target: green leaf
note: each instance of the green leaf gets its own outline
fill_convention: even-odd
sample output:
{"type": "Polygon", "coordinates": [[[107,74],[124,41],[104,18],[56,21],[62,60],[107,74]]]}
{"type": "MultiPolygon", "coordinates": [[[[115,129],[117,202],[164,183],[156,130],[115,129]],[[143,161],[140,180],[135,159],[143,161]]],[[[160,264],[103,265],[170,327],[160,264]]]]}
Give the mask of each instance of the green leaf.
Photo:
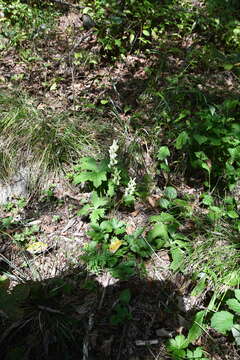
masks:
{"type": "Polygon", "coordinates": [[[103,99],[99,102],[103,105],[105,105],[109,103],[109,101],[104,99],[103,99]]]}
{"type": "Polygon", "coordinates": [[[92,193],[91,200],[94,207],[95,208],[103,207],[108,204],[108,199],[105,197],[99,197],[97,193],[95,191],[92,193]]]}
{"type": "Polygon", "coordinates": [[[202,203],[205,205],[209,206],[213,204],[213,197],[211,195],[205,194],[204,193],[202,203]]]}
{"type": "Polygon", "coordinates": [[[181,350],[187,348],[189,344],[188,340],[186,339],[184,335],[177,335],[174,339],[170,339],[168,347],[171,350],[181,350]]]}
{"type": "Polygon", "coordinates": [[[231,69],[235,66],[232,64],[224,64],[223,66],[226,71],[228,71],[233,70],[231,69]]]}
{"type": "Polygon", "coordinates": [[[230,218],[235,219],[239,217],[238,213],[236,211],[232,210],[230,211],[228,211],[227,214],[230,218]]]}
{"type": "Polygon", "coordinates": [[[149,31],[145,29],[144,31],[143,29],[143,34],[146,36],[150,36],[150,32],[149,31]]]}
{"type": "Polygon", "coordinates": [[[174,216],[170,214],[165,212],[161,212],[161,214],[159,215],[154,215],[149,218],[149,221],[151,222],[155,222],[172,223],[178,223],[178,222],[174,217],[174,216]]]}
{"type": "Polygon", "coordinates": [[[157,159],[161,161],[165,160],[169,155],[170,157],[170,152],[168,147],[167,146],[164,146],[160,147],[160,148],[157,154],[157,159]]]}
{"type": "Polygon", "coordinates": [[[92,215],[91,213],[90,218],[91,222],[96,223],[99,219],[104,217],[105,213],[105,209],[101,208],[100,208],[93,210],[92,215]]]}
{"type": "Polygon", "coordinates": [[[127,235],[124,237],[124,241],[125,240],[128,242],[130,250],[135,253],[143,257],[149,257],[152,252],[151,248],[149,246],[143,237],[138,237],[137,232],[136,230],[132,235],[127,235]]]}
{"type": "Polygon", "coordinates": [[[200,166],[208,172],[210,172],[210,168],[207,163],[203,162],[202,163],[201,161],[200,166]]]}
{"type": "Polygon", "coordinates": [[[211,324],[212,328],[225,335],[227,331],[231,330],[231,329],[233,325],[233,321],[234,315],[229,312],[225,311],[221,311],[214,314],[211,320],[211,324]]]}
{"type": "Polygon", "coordinates": [[[199,134],[196,134],[193,136],[195,140],[196,140],[199,145],[201,145],[207,141],[208,139],[207,137],[199,134]]]}
{"type": "Polygon", "coordinates": [[[196,296],[202,293],[203,291],[206,287],[206,279],[204,276],[197,284],[191,292],[191,296],[196,296]]]}
{"type": "Polygon", "coordinates": [[[177,192],[175,188],[170,186],[168,188],[167,186],[164,192],[164,194],[169,200],[173,200],[177,198],[177,192]]]}
{"type": "Polygon", "coordinates": [[[170,205],[170,204],[169,200],[165,199],[166,198],[161,198],[159,201],[159,203],[160,207],[161,207],[165,209],[167,209],[170,205]]]}
{"type": "Polygon", "coordinates": [[[236,299],[240,301],[240,289],[235,289],[234,294],[235,292],[235,297],[238,298],[236,299]]]}
{"type": "Polygon", "coordinates": [[[183,262],[184,258],[184,254],[182,250],[179,248],[173,248],[175,249],[171,249],[172,262],[170,268],[170,269],[174,271],[178,270],[181,266],[183,262]]]}
{"type": "Polygon", "coordinates": [[[182,149],[187,142],[189,141],[189,137],[186,131],[182,131],[184,132],[181,132],[178,136],[176,140],[175,147],[178,150],[182,149]]]}
{"type": "Polygon", "coordinates": [[[113,230],[113,226],[111,220],[105,220],[101,222],[100,226],[100,230],[101,230],[105,233],[111,233],[113,230]]]}
{"type": "Polygon", "coordinates": [[[192,327],[190,328],[187,339],[188,339],[189,343],[193,343],[195,341],[202,335],[204,327],[203,325],[203,321],[206,314],[206,311],[205,310],[197,312],[194,318],[192,327]]]}
{"type": "Polygon", "coordinates": [[[234,311],[235,312],[240,314],[240,302],[236,299],[230,299],[226,301],[226,303],[230,309],[234,311]]]}
{"type": "Polygon", "coordinates": [[[123,290],[120,294],[119,299],[121,303],[125,304],[129,304],[129,302],[131,298],[131,293],[129,289],[127,289],[123,290]]]}
{"type": "MultiPolygon", "coordinates": [[[[236,270],[229,272],[225,277],[224,277],[222,282],[227,285],[230,286],[237,286],[239,285],[240,277],[240,272],[236,270]]],[[[239,298],[238,300],[240,300],[239,298]]]]}
{"type": "Polygon", "coordinates": [[[191,351],[192,350],[187,349],[186,354],[188,359],[195,359],[202,360],[203,351],[201,347],[197,347],[197,348],[191,351]]]}
{"type": "Polygon", "coordinates": [[[82,158],[81,158],[79,162],[81,169],[81,170],[85,170],[98,171],[98,166],[97,162],[94,158],[88,157],[84,157],[82,158]]]}
{"type": "Polygon", "coordinates": [[[161,222],[157,223],[159,224],[154,225],[153,229],[149,231],[147,237],[149,242],[152,242],[154,239],[159,238],[163,239],[164,241],[168,241],[169,239],[168,230],[167,225],[166,225],[161,222]]]}
{"type": "Polygon", "coordinates": [[[78,216],[84,216],[88,215],[91,209],[91,206],[88,204],[84,205],[77,213],[78,216]]]}
{"type": "Polygon", "coordinates": [[[107,180],[106,172],[104,171],[100,171],[95,174],[93,173],[91,177],[91,179],[95,188],[97,188],[101,186],[102,182],[107,180]]]}

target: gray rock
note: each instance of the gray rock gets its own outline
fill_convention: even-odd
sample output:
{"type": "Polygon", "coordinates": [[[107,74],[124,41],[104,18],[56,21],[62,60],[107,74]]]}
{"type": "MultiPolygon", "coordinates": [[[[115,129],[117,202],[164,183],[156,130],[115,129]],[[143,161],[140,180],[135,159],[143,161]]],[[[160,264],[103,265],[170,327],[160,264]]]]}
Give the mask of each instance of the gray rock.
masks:
{"type": "Polygon", "coordinates": [[[5,204],[10,201],[14,198],[27,197],[29,194],[28,186],[29,180],[29,169],[25,168],[20,168],[11,178],[6,181],[0,181],[0,203],[1,205],[5,204]]]}

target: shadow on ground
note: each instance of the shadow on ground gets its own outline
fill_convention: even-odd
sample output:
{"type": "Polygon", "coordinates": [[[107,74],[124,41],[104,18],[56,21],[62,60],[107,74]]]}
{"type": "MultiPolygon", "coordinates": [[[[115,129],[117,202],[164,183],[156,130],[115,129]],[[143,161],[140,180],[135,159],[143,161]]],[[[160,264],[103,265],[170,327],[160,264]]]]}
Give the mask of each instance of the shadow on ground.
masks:
{"type": "Polygon", "coordinates": [[[169,359],[164,348],[163,344],[168,337],[173,337],[191,325],[191,319],[195,309],[188,311],[184,308],[182,296],[177,284],[169,280],[161,281],[142,279],[135,277],[125,281],[120,281],[104,287],[91,275],[81,268],[77,268],[65,275],[40,282],[29,281],[15,287],[10,294],[2,287],[0,300],[1,304],[0,325],[1,330],[0,353],[2,360],[19,359],[23,360],[86,359],[169,359]]]}

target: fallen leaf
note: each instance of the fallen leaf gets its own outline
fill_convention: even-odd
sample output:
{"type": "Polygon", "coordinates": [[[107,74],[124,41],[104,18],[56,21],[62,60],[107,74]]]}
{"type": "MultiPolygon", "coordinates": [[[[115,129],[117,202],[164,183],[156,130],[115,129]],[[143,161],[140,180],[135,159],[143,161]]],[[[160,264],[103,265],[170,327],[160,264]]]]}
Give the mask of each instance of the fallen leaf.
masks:
{"type": "Polygon", "coordinates": [[[26,250],[30,253],[33,254],[39,254],[44,252],[48,250],[49,249],[49,245],[40,241],[39,242],[35,242],[27,246],[26,250]]]}
{"type": "Polygon", "coordinates": [[[113,238],[109,247],[109,251],[112,253],[114,253],[118,250],[121,245],[122,245],[123,241],[122,241],[115,237],[116,238],[113,238]]]}

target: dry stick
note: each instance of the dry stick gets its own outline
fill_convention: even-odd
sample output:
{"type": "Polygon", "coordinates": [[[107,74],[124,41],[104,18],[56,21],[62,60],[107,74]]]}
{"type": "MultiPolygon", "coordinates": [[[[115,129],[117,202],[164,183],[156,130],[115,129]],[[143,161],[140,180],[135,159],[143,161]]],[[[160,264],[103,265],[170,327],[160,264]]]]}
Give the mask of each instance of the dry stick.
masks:
{"type": "Polygon", "coordinates": [[[98,310],[100,310],[102,306],[106,292],[106,289],[109,284],[110,276],[108,273],[107,278],[106,286],[103,287],[103,289],[100,301],[99,303],[98,310]]]}

